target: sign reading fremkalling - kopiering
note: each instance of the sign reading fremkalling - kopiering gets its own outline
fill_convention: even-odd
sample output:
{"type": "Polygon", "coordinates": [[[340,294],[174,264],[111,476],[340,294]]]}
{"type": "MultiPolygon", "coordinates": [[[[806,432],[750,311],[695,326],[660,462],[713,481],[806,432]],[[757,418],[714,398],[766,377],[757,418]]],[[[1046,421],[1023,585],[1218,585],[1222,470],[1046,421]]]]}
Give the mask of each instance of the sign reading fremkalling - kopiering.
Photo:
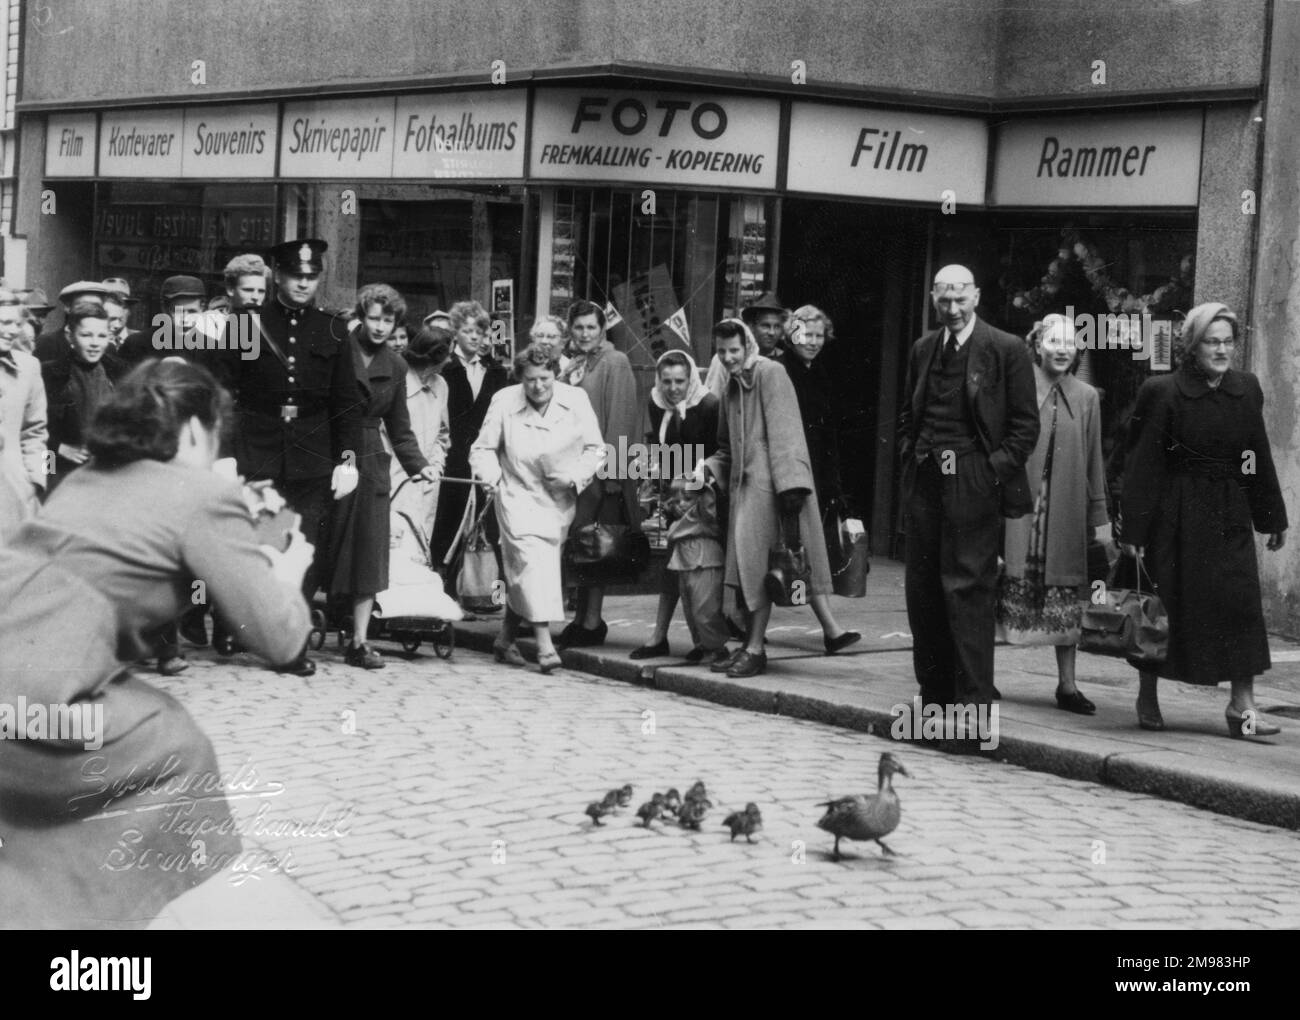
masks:
{"type": "Polygon", "coordinates": [[[936,203],[953,200],[958,207],[984,205],[988,132],[983,120],[953,116],[797,102],[792,104],[789,138],[788,190],[796,192],[936,203]]]}
{"type": "Polygon", "coordinates": [[[627,183],[659,183],[681,186],[771,189],[775,187],[780,134],[779,102],[773,100],[710,94],[584,89],[538,90],[534,102],[530,174],[539,179],[594,180],[627,183]]]}
{"type": "Polygon", "coordinates": [[[1199,109],[1171,113],[1059,118],[1011,122],[998,129],[992,203],[1001,206],[1048,207],[1194,207],[1198,204],[1203,120],[1199,109]]]}

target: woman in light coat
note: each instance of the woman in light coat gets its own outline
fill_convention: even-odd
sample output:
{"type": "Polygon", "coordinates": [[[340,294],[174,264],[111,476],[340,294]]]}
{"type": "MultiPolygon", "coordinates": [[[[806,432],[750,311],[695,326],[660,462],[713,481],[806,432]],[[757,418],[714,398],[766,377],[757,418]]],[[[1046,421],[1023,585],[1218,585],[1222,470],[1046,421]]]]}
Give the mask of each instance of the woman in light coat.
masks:
{"type": "MultiPolygon", "coordinates": [[[[444,472],[450,443],[447,385],[440,372],[450,354],[454,336],[450,330],[437,326],[422,327],[409,342],[402,354],[406,366],[406,395],[411,429],[426,460],[440,475],[444,472]]],[[[412,483],[398,490],[407,477],[399,461],[393,458],[391,484],[396,495],[392,501],[392,508],[405,513],[421,531],[427,544],[432,538],[441,483],[428,484],[425,488],[412,483]]],[[[391,444],[385,431],[386,448],[391,454],[391,444]]]]}
{"type": "Polygon", "coordinates": [[[598,423],[586,394],[579,388],[557,382],[558,349],[548,344],[532,344],[517,356],[513,365],[519,383],[500,390],[493,397],[479,434],[469,453],[474,476],[494,487],[507,593],[506,609],[494,650],[497,661],[521,666],[525,663],[515,642],[520,623],[530,623],[537,641],[539,667],[544,674],[561,665],[549,631],[549,622],[565,617],[561,575],[561,548],[574,520],[578,494],[588,487],[607,455],[598,423]]]}
{"type": "Polygon", "coordinates": [[[811,598],[832,594],[831,578],[814,481],[794,386],[782,364],[761,357],[754,335],[742,321],[728,318],[713,327],[716,350],[729,375],[719,418],[719,450],[698,469],[699,479],[709,474],[727,488],[730,498],[725,584],[735,589],[738,604],[742,603],[748,619],[747,641],[732,657],[709,668],[732,677],[747,677],[766,672],[764,637],[772,605],[764,586],[770,549],[782,538],[802,541],[810,567],[809,601],[822,624],[826,654],[832,654],[860,639],[861,634],[842,628],[832,615],[828,600],[811,598]]]}
{"type": "Polygon", "coordinates": [[[27,314],[18,298],[9,291],[0,291],[0,544],[21,522],[34,514],[39,505],[38,495],[44,491],[46,480],[46,445],[48,437],[45,388],[38,359],[18,348],[27,314]]]}
{"type": "Polygon", "coordinates": [[[1041,427],[1036,447],[1025,465],[1035,500],[1033,513],[1006,521],[1004,547],[1005,573],[999,584],[997,618],[1011,644],[1054,644],[1058,669],[1057,704],[1062,710],[1088,715],[1095,713],[1095,705],[1077,689],[1075,665],[1082,606],[1077,589],[1087,581],[1087,545],[1091,536],[1110,541],[1101,441],[1100,402],[1097,391],[1071,374],[1079,361],[1072,322],[1063,315],[1050,315],[1031,332],[1041,427]]]}

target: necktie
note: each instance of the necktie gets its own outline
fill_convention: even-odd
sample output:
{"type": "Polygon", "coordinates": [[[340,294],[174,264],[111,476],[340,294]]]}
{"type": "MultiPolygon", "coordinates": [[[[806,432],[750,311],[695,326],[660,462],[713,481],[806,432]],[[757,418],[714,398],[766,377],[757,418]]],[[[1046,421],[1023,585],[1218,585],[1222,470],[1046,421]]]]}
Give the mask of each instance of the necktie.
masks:
{"type": "Polygon", "coordinates": [[[957,350],[957,337],[955,333],[949,332],[942,353],[941,364],[946,367],[957,350]]]}

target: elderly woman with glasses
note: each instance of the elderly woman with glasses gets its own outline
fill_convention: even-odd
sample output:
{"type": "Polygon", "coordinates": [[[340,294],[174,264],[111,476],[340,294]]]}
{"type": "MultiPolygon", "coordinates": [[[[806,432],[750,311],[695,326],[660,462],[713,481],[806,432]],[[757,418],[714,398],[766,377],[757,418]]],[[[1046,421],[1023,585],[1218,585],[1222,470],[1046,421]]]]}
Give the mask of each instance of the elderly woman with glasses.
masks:
{"type": "Polygon", "coordinates": [[[1164,729],[1156,693],[1158,676],[1206,686],[1229,681],[1232,693],[1225,714],[1230,735],[1237,737],[1274,735],[1279,728],[1258,718],[1252,678],[1271,667],[1252,530],[1269,535],[1267,549],[1281,549],[1288,523],[1262,414],[1263,396],[1256,376],[1231,366],[1240,337],[1237,317],[1225,304],[1205,303],[1189,312],[1183,328],[1185,353],[1178,371],[1149,379],[1140,390],[1130,430],[1122,500],[1123,550],[1146,566],[1168,611],[1171,636],[1165,663],[1133,662],[1140,675],[1138,722],[1143,729],[1164,729]]]}

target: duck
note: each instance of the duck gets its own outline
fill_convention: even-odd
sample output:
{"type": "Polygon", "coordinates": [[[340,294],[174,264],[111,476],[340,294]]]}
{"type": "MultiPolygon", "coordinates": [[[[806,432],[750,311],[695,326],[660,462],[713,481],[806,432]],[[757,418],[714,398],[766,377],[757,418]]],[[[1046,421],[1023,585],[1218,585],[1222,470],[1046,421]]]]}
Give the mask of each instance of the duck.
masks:
{"type": "Polygon", "coordinates": [[[745,835],[747,842],[753,843],[752,834],[762,828],[762,819],[760,810],[755,803],[749,802],[743,811],[733,812],[722,823],[731,830],[731,841],[733,842],[737,835],[745,835]]]}
{"type": "Polygon", "coordinates": [[[585,812],[592,820],[593,824],[598,827],[604,824],[600,819],[604,816],[609,813],[611,809],[603,802],[593,802],[588,805],[585,812]]]}
{"type": "Polygon", "coordinates": [[[892,753],[886,752],[881,755],[878,767],[878,791],[873,795],[857,795],[844,797],[818,804],[828,809],[816,825],[835,836],[833,859],[837,861],[841,859],[839,844],[843,837],[858,841],[872,840],[878,843],[886,856],[898,856],[882,839],[898,827],[901,817],[900,801],[892,786],[892,775],[911,776],[892,753]]]}
{"type": "Polygon", "coordinates": [[[632,784],[624,784],[617,792],[616,797],[617,803],[620,808],[624,808],[629,806],[633,797],[634,792],[634,788],[632,784]]]}
{"type": "Polygon", "coordinates": [[[641,805],[637,812],[637,816],[641,821],[643,826],[648,828],[653,821],[657,820],[664,811],[665,799],[664,794],[656,792],[652,795],[652,800],[641,805]]]}
{"type": "Polygon", "coordinates": [[[679,810],[677,817],[679,826],[684,829],[691,829],[695,831],[700,831],[702,822],[707,812],[708,802],[702,799],[696,798],[686,800],[679,810]]]}
{"type": "Polygon", "coordinates": [[[664,809],[666,813],[670,813],[676,817],[682,804],[682,798],[677,788],[669,788],[665,795],[664,809]]]}

